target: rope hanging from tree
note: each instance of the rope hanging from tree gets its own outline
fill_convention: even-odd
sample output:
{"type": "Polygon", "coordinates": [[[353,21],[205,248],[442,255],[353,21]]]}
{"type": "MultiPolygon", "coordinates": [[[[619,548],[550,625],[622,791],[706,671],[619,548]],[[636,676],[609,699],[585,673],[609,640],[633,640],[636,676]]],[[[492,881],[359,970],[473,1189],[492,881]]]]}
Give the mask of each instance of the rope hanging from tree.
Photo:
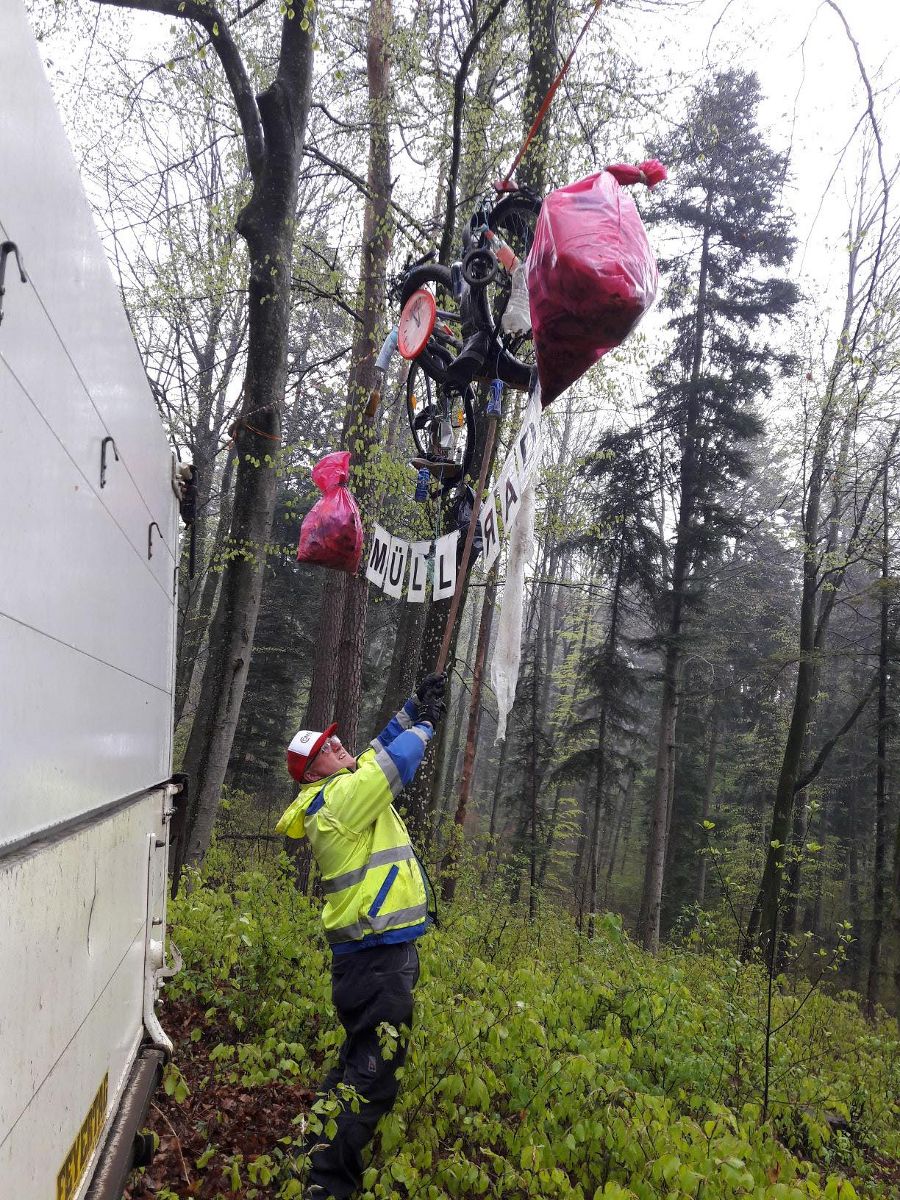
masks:
{"type": "Polygon", "coordinates": [[[524,140],[509,169],[498,188],[501,191],[507,190],[511,179],[543,121],[559,86],[569,69],[579,46],[595,16],[604,0],[595,0],[594,5],[561,69],[551,84],[524,140]]]}

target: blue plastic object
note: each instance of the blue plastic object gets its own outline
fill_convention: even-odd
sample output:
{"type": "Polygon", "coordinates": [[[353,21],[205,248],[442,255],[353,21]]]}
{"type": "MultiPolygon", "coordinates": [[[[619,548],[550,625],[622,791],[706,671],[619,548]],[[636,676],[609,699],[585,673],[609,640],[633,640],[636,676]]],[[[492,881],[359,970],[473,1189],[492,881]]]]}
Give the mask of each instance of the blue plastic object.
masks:
{"type": "Polygon", "coordinates": [[[386,373],[390,365],[391,359],[397,349],[398,343],[398,327],[394,326],[384,340],[375,364],[377,370],[386,373]]]}
{"type": "Polygon", "coordinates": [[[415,493],[415,500],[422,503],[428,499],[430,480],[430,471],[426,468],[421,468],[418,472],[415,493]]]}
{"type": "Polygon", "coordinates": [[[487,406],[487,415],[500,417],[502,414],[502,399],[504,387],[503,381],[499,379],[494,379],[490,386],[490,394],[487,406]]]}

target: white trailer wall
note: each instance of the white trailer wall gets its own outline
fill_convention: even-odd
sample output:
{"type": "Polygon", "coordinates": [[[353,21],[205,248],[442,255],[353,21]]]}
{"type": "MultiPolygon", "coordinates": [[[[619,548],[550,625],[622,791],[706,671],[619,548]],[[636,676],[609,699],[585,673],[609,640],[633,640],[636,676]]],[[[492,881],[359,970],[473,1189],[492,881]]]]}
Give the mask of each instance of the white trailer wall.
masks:
{"type": "MultiPolygon", "coordinates": [[[[161,874],[165,866],[165,782],[170,775],[175,636],[175,572],[178,532],[170,450],[20,0],[0,3],[0,242],[16,243],[28,280],[20,282],[14,255],[8,258],[0,335],[0,981],[0,1196],[28,1200],[57,1195],[57,1175],[108,1075],[105,1122],[140,1042],[150,889],[158,939],[162,928],[161,874]],[[107,441],[105,486],[101,486],[101,449],[107,441]]],[[[65,1197],[83,1194],[90,1170],[65,1197]]]]}

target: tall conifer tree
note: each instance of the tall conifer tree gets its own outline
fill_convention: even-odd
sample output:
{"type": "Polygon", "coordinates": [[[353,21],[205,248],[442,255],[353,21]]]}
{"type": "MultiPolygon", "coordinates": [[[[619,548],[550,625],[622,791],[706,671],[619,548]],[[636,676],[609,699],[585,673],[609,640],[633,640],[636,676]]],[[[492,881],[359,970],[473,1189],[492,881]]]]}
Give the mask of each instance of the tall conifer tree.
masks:
{"type": "Polygon", "coordinates": [[[761,94],[756,75],[731,69],[699,88],[690,106],[690,120],[660,148],[660,157],[671,166],[672,182],[652,214],[677,234],[677,253],[662,263],[672,348],[653,373],[655,392],[652,421],[669,449],[674,527],[659,623],[663,673],[654,786],[639,930],[645,948],[658,948],[661,902],[674,781],[676,724],[683,662],[686,618],[701,597],[703,573],[724,538],[739,534],[739,523],[730,502],[735,484],[748,473],[748,445],[762,430],[753,404],[769,390],[773,367],[786,368],[787,361],[774,352],[759,329],[790,312],[797,299],[796,287],[777,273],[789,263],[794,245],[788,217],[779,206],[786,166],[785,157],[773,151],[756,125],[761,94]]]}

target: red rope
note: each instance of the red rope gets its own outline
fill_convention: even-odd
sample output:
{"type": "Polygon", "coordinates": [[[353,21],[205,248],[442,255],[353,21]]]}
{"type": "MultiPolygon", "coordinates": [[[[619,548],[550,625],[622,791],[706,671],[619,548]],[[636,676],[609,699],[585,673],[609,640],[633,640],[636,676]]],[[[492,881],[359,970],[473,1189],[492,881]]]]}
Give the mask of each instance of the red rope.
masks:
{"type": "Polygon", "coordinates": [[[504,191],[512,176],[525,154],[531,141],[537,132],[548,110],[558,88],[569,68],[579,45],[587,31],[594,17],[602,4],[603,0],[595,0],[595,4],[581,30],[563,66],[552,83],[546,94],[522,145],[501,184],[498,190],[504,191]]]}

